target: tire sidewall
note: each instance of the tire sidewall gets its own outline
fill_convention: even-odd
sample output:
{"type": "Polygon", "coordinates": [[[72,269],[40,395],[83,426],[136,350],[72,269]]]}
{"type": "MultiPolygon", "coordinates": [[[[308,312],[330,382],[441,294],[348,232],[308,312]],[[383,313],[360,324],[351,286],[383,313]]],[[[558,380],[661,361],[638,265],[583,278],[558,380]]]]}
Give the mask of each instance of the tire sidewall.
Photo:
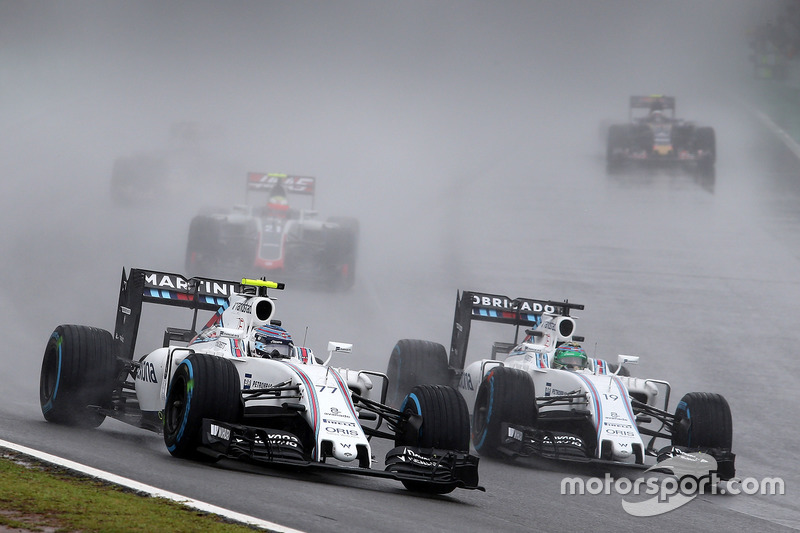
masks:
{"type": "Polygon", "coordinates": [[[74,325],[61,325],[55,329],[48,340],[43,357],[39,385],[40,406],[44,417],[47,421],[74,426],[91,428],[99,426],[105,418],[95,407],[108,407],[116,382],[117,367],[112,334],[108,331],[93,327],[74,325]]]}

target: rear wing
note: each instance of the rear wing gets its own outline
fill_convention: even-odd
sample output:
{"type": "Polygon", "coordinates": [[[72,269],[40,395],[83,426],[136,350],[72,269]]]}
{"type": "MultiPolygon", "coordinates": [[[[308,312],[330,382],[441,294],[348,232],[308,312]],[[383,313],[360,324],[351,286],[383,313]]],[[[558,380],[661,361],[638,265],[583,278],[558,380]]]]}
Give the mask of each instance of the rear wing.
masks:
{"type": "Polygon", "coordinates": [[[476,320],[516,326],[515,343],[518,342],[519,327],[535,327],[539,325],[544,314],[568,316],[573,309],[582,310],[585,305],[562,302],[524,298],[511,298],[501,295],[468,291],[463,291],[457,294],[449,360],[449,366],[459,371],[463,370],[468,346],[471,322],[476,320]]]}
{"type": "Polygon", "coordinates": [[[675,115],[676,105],[676,98],[674,97],[661,95],[648,95],[644,96],[631,96],[629,104],[629,115],[632,116],[634,109],[641,109],[670,111],[673,117],[675,115]]]}
{"type": "Polygon", "coordinates": [[[292,175],[276,173],[247,172],[246,192],[249,205],[249,196],[251,192],[270,193],[276,185],[281,185],[286,194],[306,196],[310,198],[310,208],[312,211],[315,207],[316,179],[313,177],[292,175]]]}
{"type": "Polygon", "coordinates": [[[307,195],[314,195],[316,191],[315,184],[316,180],[314,177],[290,175],[275,173],[269,173],[249,172],[247,175],[247,191],[269,191],[277,184],[281,181],[285,190],[289,193],[307,195]]]}
{"type": "Polygon", "coordinates": [[[186,278],[179,274],[132,268],[127,276],[123,268],[118,304],[114,338],[120,349],[120,355],[129,360],[133,358],[143,302],[187,308],[194,311],[193,322],[190,330],[175,330],[183,340],[187,341],[194,336],[198,311],[203,310],[215,312],[227,308],[230,295],[241,291],[241,283],[205,278],[186,278]]]}

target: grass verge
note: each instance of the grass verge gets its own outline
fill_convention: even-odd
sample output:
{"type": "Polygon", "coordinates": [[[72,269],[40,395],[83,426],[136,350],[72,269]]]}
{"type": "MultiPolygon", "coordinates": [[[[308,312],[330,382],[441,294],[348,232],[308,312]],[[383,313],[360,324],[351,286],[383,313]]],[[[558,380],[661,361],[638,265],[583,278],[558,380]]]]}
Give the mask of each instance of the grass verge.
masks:
{"type": "Polygon", "coordinates": [[[227,533],[248,532],[253,533],[254,529],[246,525],[228,522],[216,515],[201,512],[165,499],[151,497],[35,461],[26,456],[7,452],[0,454],[0,528],[14,528],[27,531],[134,532],[168,531],[173,532],[223,532],[227,533]]]}

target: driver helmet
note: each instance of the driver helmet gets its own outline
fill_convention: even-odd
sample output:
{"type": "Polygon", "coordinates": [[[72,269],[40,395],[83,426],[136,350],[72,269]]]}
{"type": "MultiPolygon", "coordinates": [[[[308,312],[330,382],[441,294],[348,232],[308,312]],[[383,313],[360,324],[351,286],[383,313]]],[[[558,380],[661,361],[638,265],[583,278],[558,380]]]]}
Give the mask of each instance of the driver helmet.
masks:
{"type": "Polygon", "coordinates": [[[293,353],[293,344],[291,336],[286,330],[279,326],[271,325],[265,325],[258,327],[255,331],[253,341],[253,353],[257,357],[276,359],[287,359],[292,357],[293,353]]]}
{"type": "Polygon", "coordinates": [[[267,209],[272,216],[284,217],[288,214],[289,208],[289,204],[286,191],[280,181],[274,185],[269,194],[269,197],[267,203],[267,209]]]}
{"type": "Polygon", "coordinates": [[[585,350],[577,342],[567,342],[562,344],[556,349],[553,360],[553,369],[579,370],[585,368],[588,362],[588,358],[585,350]]]}
{"type": "Polygon", "coordinates": [[[274,195],[269,198],[267,205],[267,209],[270,215],[285,218],[288,213],[289,209],[289,205],[286,197],[284,196],[274,195]]]}
{"type": "Polygon", "coordinates": [[[659,122],[663,121],[664,117],[663,113],[660,109],[656,109],[650,112],[650,118],[652,121],[659,122]]]}

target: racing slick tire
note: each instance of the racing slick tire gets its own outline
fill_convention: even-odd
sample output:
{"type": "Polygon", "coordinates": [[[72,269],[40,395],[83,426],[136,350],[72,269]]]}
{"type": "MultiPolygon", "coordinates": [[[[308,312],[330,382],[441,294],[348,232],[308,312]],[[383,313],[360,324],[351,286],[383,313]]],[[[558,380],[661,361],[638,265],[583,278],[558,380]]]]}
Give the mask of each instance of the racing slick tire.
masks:
{"type": "Polygon", "coordinates": [[[389,361],[387,371],[388,384],[387,391],[387,403],[391,406],[398,408],[410,390],[416,385],[431,384],[450,384],[450,373],[447,360],[447,354],[443,345],[429,341],[413,339],[402,339],[397,342],[392,351],[389,361]]]}
{"type": "Polygon", "coordinates": [[[98,328],[76,325],[60,325],[55,329],[46,345],[41,369],[39,394],[42,413],[47,421],[62,424],[90,428],[98,427],[106,417],[95,407],[107,407],[113,391],[118,368],[114,352],[114,341],[110,332],[98,328]]]}
{"type": "Polygon", "coordinates": [[[243,412],[243,404],[238,372],[233,363],[221,357],[198,353],[194,353],[185,358],[178,367],[170,384],[164,411],[164,440],[168,450],[175,457],[212,462],[217,459],[197,450],[202,446],[202,430],[204,418],[234,423],[239,421],[243,412]]]}
{"type": "Polygon", "coordinates": [[[714,166],[716,162],[716,145],[715,130],[711,127],[698,127],[695,131],[695,150],[702,150],[710,154],[697,161],[702,168],[708,169],[714,166]]]}
{"type": "Polygon", "coordinates": [[[672,433],[672,445],[694,449],[701,449],[716,448],[730,450],[732,445],[732,417],[729,405],[723,396],[715,393],[697,392],[692,392],[684,395],[678,404],[675,412],[672,433]]]}
{"type": "Polygon", "coordinates": [[[521,370],[498,366],[491,369],[479,386],[474,407],[472,423],[472,442],[478,454],[490,457],[505,457],[499,449],[503,442],[502,423],[528,426],[533,426],[538,415],[534,382],[530,374],[521,370]]]}
{"type": "MultiPolygon", "coordinates": [[[[417,431],[409,429],[396,433],[395,446],[413,446],[421,448],[433,448],[456,451],[465,453],[469,451],[470,425],[468,407],[462,395],[451,386],[424,384],[413,387],[405,398],[400,409],[403,413],[413,414],[422,416],[422,423],[417,431]]],[[[447,494],[457,488],[457,484],[432,484],[424,481],[402,480],[403,485],[409,490],[431,494],[447,494]]]]}
{"type": "Polygon", "coordinates": [[[630,377],[631,375],[629,369],[623,365],[621,369],[619,364],[612,363],[608,363],[608,369],[610,374],[616,373],[616,375],[626,377],[630,377]],[[618,367],[619,371],[617,372],[618,367]]]}

